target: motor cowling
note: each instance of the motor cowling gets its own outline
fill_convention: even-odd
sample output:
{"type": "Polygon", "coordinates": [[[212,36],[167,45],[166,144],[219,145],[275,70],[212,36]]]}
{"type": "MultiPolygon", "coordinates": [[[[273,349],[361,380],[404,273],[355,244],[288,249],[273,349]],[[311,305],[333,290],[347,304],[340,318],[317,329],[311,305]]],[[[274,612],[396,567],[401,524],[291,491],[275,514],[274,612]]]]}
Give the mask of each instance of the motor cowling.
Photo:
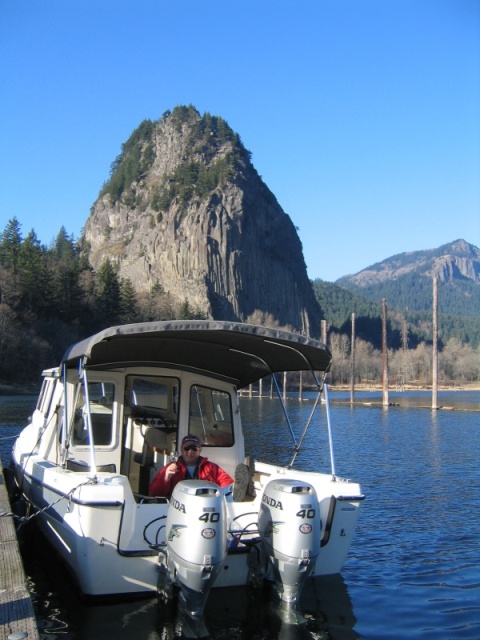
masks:
{"type": "Polygon", "coordinates": [[[227,552],[227,533],[225,499],[217,484],[200,480],[186,480],[177,484],[171,497],[168,510],[166,528],[168,567],[173,582],[180,586],[187,610],[193,615],[200,614],[203,609],[208,593],[224,563],[227,552]]]}
{"type": "Polygon", "coordinates": [[[275,578],[276,589],[281,600],[288,603],[296,602],[306,579],[312,573],[320,550],[321,538],[321,526],[319,505],[317,495],[312,486],[307,483],[293,479],[275,479],[268,483],[263,494],[259,514],[259,530],[265,555],[267,556],[275,578]]]}

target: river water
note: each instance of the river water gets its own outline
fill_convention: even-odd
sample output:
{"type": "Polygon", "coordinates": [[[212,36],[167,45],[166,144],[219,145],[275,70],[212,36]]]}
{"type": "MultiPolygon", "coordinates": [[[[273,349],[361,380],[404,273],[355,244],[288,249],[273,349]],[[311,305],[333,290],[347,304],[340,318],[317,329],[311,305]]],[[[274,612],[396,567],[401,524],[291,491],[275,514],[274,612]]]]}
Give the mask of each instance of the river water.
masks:
{"type": "MultiPolygon", "coordinates": [[[[356,536],[341,575],[311,580],[302,597],[301,607],[306,622],[298,626],[284,624],[269,603],[268,592],[250,592],[245,589],[213,590],[207,604],[205,619],[211,638],[229,640],[272,639],[377,640],[478,640],[480,636],[480,412],[480,392],[439,393],[439,404],[447,410],[430,411],[430,395],[423,393],[389,394],[393,406],[381,408],[381,394],[356,394],[357,405],[350,407],[347,394],[330,394],[336,473],[360,482],[365,495],[356,536]]],[[[119,603],[90,604],[82,602],[39,537],[30,535],[21,548],[42,639],[91,640],[103,638],[150,640],[177,637],[175,614],[160,607],[155,598],[119,603]]],[[[282,425],[279,401],[255,398],[241,400],[245,426],[247,449],[260,459],[281,463],[289,462],[290,435],[282,425]]],[[[34,397],[0,397],[0,449],[4,465],[8,464],[12,441],[36,403],[34,397]]],[[[298,467],[328,469],[330,463],[324,431],[313,424],[298,459],[298,467]]],[[[309,418],[311,399],[288,398],[287,404],[294,420],[309,418]]],[[[325,408],[321,408],[319,421],[325,420],[325,408]]]]}

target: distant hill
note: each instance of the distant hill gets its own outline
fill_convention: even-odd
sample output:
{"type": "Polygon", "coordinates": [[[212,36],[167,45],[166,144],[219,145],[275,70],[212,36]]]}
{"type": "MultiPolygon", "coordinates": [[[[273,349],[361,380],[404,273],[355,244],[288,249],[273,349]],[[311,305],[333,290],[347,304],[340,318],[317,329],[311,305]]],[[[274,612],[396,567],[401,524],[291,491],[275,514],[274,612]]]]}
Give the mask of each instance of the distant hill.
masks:
{"type": "Polygon", "coordinates": [[[480,249],[462,240],[458,240],[435,249],[404,253],[388,258],[365,269],[354,275],[343,276],[335,284],[354,292],[361,292],[362,296],[372,300],[378,300],[384,297],[389,298],[396,308],[407,308],[420,311],[431,309],[432,301],[432,275],[436,275],[443,295],[439,301],[440,311],[444,313],[458,312],[458,303],[462,303],[462,315],[478,315],[480,311],[480,249]]]}
{"type": "Polygon", "coordinates": [[[379,342],[370,338],[377,335],[375,326],[381,313],[381,299],[386,298],[393,325],[400,323],[405,319],[410,324],[410,337],[414,341],[431,338],[431,327],[433,296],[432,278],[435,273],[438,279],[439,325],[440,338],[444,343],[452,336],[476,346],[480,344],[480,250],[464,240],[457,240],[436,249],[402,253],[379,262],[353,275],[344,276],[334,283],[315,281],[314,288],[321,307],[332,325],[343,331],[347,330],[352,311],[358,315],[360,325],[365,324],[364,332],[368,341],[379,342]]]}
{"type": "Polygon", "coordinates": [[[404,253],[388,258],[353,275],[343,277],[336,281],[337,285],[361,295],[369,300],[376,301],[386,298],[392,307],[399,310],[420,311],[430,311],[432,307],[432,276],[437,275],[439,288],[439,312],[447,315],[480,316],[480,249],[462,240],[458,240],[435,249],[404,253]]]}

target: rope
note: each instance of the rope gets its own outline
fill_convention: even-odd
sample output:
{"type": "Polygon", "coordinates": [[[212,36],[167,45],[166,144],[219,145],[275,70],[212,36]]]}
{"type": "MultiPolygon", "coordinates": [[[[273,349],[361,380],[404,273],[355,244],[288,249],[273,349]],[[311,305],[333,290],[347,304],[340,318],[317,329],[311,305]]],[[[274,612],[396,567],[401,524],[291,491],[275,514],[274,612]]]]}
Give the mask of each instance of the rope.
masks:
{"type": "Polygon", "coordinates": [[[18,434],[14,434],[16,435],[4,437],[0,438],[0,441],[14,439],[18,438],[18,434]]]}
{"type": "Polygon", "coordinates": [[[52,503],[37,511],[31,515],[27,517],[23,516],[19,516],[12,512],[4,512],[0,513],[0,517],[11,517],[16,520],[20,521],[19,528],[25,524],[38,516],[57,504],[63,500],[69,500],[72,498],[75,491],[83,486],[96,483],[96,478],[91,478],[86,481],[80,484],[75,487],[68,493],[60,497],[52,503]]]}

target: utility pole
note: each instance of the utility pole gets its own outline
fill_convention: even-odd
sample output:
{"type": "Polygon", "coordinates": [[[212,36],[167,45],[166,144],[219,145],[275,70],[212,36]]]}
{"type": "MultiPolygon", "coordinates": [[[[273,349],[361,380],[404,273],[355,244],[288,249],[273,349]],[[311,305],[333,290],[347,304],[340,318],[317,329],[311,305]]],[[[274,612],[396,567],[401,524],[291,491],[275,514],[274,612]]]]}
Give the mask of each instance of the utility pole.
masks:
{"type": "Polygon", "coordinates": [[[354,404],[355,394],[355,313],[352,313],[351,320],[351,345],[350,378],[350,404],[354,404]]]}
{"type": "Polygon", "coordinates": [[[437,276],[433,275],[433,308],[432,331],[432,344],[433,348],[432,355],[432,410],[438,410],[438,326],[437,322],[438,318],[438,283],[437,276]]]}
{"type": "Polygon", "coordinates": [[[383,376],[382,374],[383,384],[383,406],[385,407],[389,405],[388,396],[388,363],[387,340],[387,303],[385,298],[382,298],[382,368],[383,376]]]}

